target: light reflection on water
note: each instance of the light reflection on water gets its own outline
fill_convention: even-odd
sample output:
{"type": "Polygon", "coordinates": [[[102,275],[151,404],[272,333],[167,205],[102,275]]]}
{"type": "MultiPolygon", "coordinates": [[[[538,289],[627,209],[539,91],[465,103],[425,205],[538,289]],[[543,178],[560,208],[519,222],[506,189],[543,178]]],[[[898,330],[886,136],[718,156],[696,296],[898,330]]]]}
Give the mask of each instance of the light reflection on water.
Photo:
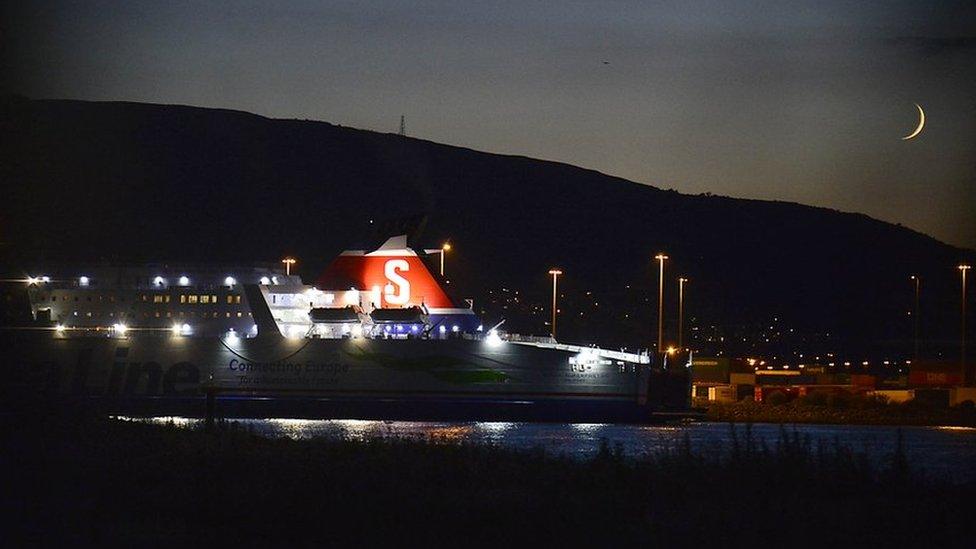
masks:
{"type": "MultiPolygon", "coordinates": [[[[360,441],[379,439],[401,439],[427,441],[438,443],[485,443],[518,449],[541,448],[551,453],[582,457],[595,456],[604,440],[628,456],[637,457],[687,446],[694,452],[724,452],[737,440],[741,445],[747,435],[746,425],[735,426],[735,436],[730,425],[715,423],[694,423],[670,425],[638,425],[582,423],[456,422],[427,422],[360,420],[314,420],[278,418],[232,420],[236,424],[257,434],[270,437],[285,437],[298,440],[317,438],[360,441]]],[[[959,480],[976,480],[976,429],[950,426],[922,427],[861,426],[857,425],[795,425],[755,424],[747,429],[755,444],[774,448],[782,435],[797,433],[809,440],[814,451],[821,444],[830,446],[836,444],[864,453],[873,460],[882,461],[890,459],[897,445],[897,432],[901,430],[903,447],[909,462],[934,475],[959,480]]],[[[131,418],[119,416],[119,419],[189,427],[200,426],[204,420],[179,417],[131,418]]]]}

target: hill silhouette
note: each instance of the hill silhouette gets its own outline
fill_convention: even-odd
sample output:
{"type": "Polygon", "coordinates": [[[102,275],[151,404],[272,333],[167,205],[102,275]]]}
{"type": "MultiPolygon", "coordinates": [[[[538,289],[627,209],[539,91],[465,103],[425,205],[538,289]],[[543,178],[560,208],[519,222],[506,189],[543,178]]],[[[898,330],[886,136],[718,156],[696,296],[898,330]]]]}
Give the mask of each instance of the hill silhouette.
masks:
{"type": "Polygon", "coordinates": [[[275,261],[284,254],[297,255],[304,278],[311,281],[336,253],[376,236],[376,228],[394,220],[427,214],[426,228],[416,244],[424,248],[450,239],[454,246],[447,258],[448,277],[460,296],[471,296],[488,321],[507,318],[510,327],[543,334],[547,328],[551,265],[564,269],[561,334],[575,341],[646,346],[655,333],[657,274],[652,258],[656,251],[667,251],[668,339],[675,339],[676,276],[690,277],[686,307],[689,339],[713,351],[748,352],[761,330],[796,335],[788,347],[845,352],[902,352],[911,333],[911,273],[923,279],[923,326],[927,353],[950,352],[958,335],[958,261],[973,255],[923,234],[861,215],[789,203],[682,194],[560,163],[480,152],[397,135],[354,129],[313,121],[272,119],[237,111],[151,104],[6,98],[1,109],[3,200],[0,209],[0,236],[8,269],[32,269],[54,260],[184,260],[275,261]]]}

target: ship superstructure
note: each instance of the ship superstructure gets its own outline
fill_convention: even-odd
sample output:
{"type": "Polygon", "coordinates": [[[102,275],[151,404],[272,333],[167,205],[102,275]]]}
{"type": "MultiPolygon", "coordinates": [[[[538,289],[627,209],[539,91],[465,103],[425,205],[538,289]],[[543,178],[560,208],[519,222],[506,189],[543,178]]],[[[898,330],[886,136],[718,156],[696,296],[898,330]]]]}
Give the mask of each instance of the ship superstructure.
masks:
{"type": "Polygon", "coordinates": [[[246,336],[256,335],[256,327],[250,305],[243,289],[245,285],[257,285],[270,288],[302,286],[299,277],[286,275],[278,269],[266,266],[219,264],[160,264],[134,265],[98,264],[52,268],[28,277],[26,281],[32,316],[38,326],[49,326],[62,333],[77,336],[98,336],[121,331],[131,335],[168,335],[173,332],[184,336],[211,337],[233,332],[246,336]]]}

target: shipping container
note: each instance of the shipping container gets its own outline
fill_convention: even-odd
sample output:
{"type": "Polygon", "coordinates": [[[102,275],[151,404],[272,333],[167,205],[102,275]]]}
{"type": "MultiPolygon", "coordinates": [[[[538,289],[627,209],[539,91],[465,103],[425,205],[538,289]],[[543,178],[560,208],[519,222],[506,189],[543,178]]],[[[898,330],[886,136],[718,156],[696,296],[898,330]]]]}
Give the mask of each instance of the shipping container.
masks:
{"type": "Polygon", "coordinates": [[[812,375],[811,376],[795,373],[791,375],[757,375],[757,384],[762,385],[813,385],[817,383],[817,377],[812,375]]]}
{"type": "Polygon", "coordinates": [[[915,398],[914,400],[935,407],[948,407],[950,399],[950,389],[937,389],[919,388],[914,390],[915,398]]]}
{"type": "Polygon", "coordinates": [[[877,377],[873,375],[863,374],[850,374],[850,384],[855,386],[862,387],[869,387],[874,388],[877,384],[877,377]]]}
{"type": "Polygon", "coordinates": [[[955,406],[968,401],[976,405],[976,387],[956,387],[950,391],[949,406],[955,406]]]}
{"type": "Polygon", "coordinates": [[[756,381],[756,376],[754,372],[748,373],[730,373],[729,380],[730,384],[735,385],[755,385],[756,381]]]}
{"type": "Polygon", "coordinates": [[[740,401],[747,398],[754,398],[754,392],[755,384],[734,384],[736,401],[740,401]]]}
{"type": "Polygon", "coordinates": [[[754,400],[757,402],[765,402],[772,394],[781,393],[785,395],[788,401],[794,400],[796,398],[800,395],[800,388],[793,386],[767,385],[756,385],[754,388],[754,400]]]}
{"type": "Polygon", "coordinates": [[[915,391],[910,389],[884,389],[882,390],[875,390],[865,393],[869,396],[882,397],[889,403],[904,403],[914,399],[915,397],[915,391]]]}
{"type": "Polygon", "coordinates": [[[711,402],[735,402],[735,393],[732,386],[727,385],[723,386],[713,386],[708,388],[708,400],[711,402]]]}
{"type": "Polygon", "coordinates": [[[924,386],[935,387],[948,387],[962,385],[963,377],[960,371],[951,372],[919,371],[913,369],[909,374],[908,382],[909,386],[920,387],[924,386]]]}

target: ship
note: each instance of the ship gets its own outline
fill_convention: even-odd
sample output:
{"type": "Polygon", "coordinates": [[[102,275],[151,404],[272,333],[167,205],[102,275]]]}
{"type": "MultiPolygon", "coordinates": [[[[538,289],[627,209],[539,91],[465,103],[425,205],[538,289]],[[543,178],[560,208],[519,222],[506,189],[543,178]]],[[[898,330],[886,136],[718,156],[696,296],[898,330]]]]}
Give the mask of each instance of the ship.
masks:
{"type": "Polygon", "coordinates": [[[72,403],[90,403],[116,415],[329,418],[353,419],[648,422],[672,419],[688,411],[690,372],[683,365],[658,364],[651,352],[629,352],[560,342],[552,337],[507,333],[503,320],[486,327],[469,300],[457,300],[446,291],[443,278],[433,274],[422,253],[408,246],[407,237],[399,234],[373,249],[343,251],[312,284],[275,265],[199,265],[178,263],[63,265],[4,284],[5,302],[17,302],[10,294],[26,288],[26,322],[9,322],[1,329],[9,393],[72,403]]]}

